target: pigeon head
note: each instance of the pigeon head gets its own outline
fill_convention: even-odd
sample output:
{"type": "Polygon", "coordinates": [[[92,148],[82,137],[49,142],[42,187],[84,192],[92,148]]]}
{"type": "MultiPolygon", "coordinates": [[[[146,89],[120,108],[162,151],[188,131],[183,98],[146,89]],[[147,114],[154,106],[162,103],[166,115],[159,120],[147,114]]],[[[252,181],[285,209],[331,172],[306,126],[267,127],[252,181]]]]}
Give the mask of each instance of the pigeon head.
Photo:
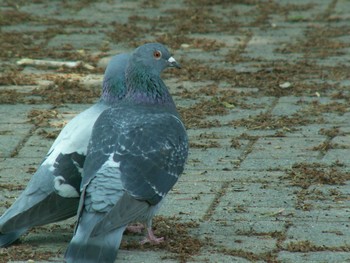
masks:
{"type": "Polygon", "coordinates": [[[162,104],[174,108],[175,106],[171,96],[166,86],[160,77],[161,72],[168,67],[173,67],[180,68],[180,66],[170,54],[170,53],[164,45],[157,43],[149,43],[139,47],[132,53],[127,66],[125,76],[125,81],[127,89],[126,99],[134,103],[141,104],[162,104]]]}
{"type": "Polygon", "coordinates": [[[137,48],[134,52],[132,56],[133,61],[135,66],[140,67],[146,70],[149,75],[159,76],[162,71],[167,68],[170,67],[180,68],[180,65],[176,61],[171,55],[167,48],[163,45],[159,43],[149,43],[141,46],[137,48]]]}

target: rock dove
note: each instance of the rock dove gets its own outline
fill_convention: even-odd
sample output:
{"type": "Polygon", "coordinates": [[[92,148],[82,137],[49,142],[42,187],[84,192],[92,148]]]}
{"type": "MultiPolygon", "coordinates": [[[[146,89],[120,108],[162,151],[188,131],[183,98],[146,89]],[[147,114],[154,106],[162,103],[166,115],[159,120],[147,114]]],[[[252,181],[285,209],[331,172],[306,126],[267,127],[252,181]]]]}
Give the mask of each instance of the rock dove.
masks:
{"type": "Polygon", "coordinates": [[[127,93],[123,101],[116,106],[105,110],[99,117],[94,125],[83,170],[82,190],[78,213],[78,221],[75,233],[66,251],[65,258],[67,262],[114,262],[125,229],[128,224],[136,221],[145,223],[150,233],[152,218],[159,208],[164,198],[174,185],[183,171],[188,152],[188,139],[186,131],[167,88],[160,77],[161,72],[167,67],[179,67],[179,65],[163,45],[156,43],[150,43],[139,47],[133,52],[126,68],[125,79],[127,93]]]}
{"type": "Polygon", "coordinates": [[[124,82],[125,76],[125,67],[131,54],[120,54],[112,58],[107,67],[104,75],[102,96],[98,103],[81,113],[69,122],[60,133],[36,172],[32,177],[26,188],[11,207],[4,213],[0,219],[0,247],[4,247],[10,245],[31,227],[37,226],[59,221],[76,215],[79,202],[81,178],[81,171],[86,156],[87,148],[93,125],[100,114],[107,108],[117,104],[124,98],[126,91],[124,82]]]}

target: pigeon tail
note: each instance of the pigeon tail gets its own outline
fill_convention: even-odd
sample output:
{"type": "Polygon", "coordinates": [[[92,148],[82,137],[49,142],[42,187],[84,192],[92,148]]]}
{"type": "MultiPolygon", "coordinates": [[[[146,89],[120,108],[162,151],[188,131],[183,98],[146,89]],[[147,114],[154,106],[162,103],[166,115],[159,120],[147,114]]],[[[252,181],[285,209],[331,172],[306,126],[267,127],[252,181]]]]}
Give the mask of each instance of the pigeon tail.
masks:
{"type": "Polygon", "coordinates": [[[116,229],[112,231],[107,234],[91,237],[90,234],[97,220],[99,220],[101,217],[96,218],[96,215],[92,216],[91,214],[85,214],[81,219],[77,230],[72,240],[69,245],[67,250],[65,254],[65,261],[68,263],[93,263],[97,262],[102,263],[113,263],[116,259],[118,250],[121,242],[123,233],[126,227],[126,225],[116,229]]]}
{"type": "Polygon", "coordinates": [[[79,241],[72,240],[69,246],[65,255],[65,261],[68,263],[97,263],[95,262],[104,263],[112,263],[115,261],[122,237],[125,228],[119,228],[119,229],[108,234],[100,237],[89,238],[87,242],[80,243],[79,241]]]}
{"type": "Polygon", "coordinates": [[[54,192],[53,181],[54,177],[51,171],[50,172],[46,165],[41,165],[30,181],[27,187],[12,205],[0,218],[0,233],[3,241],[0,243],[0,247],[9,245],[15,241],[20,235],[26,232],[29,228],[54,222],[68,218],[75,215],[79,200],[78,198],[64,198],[58,195],[54,192]],[[47,182],[44,185],[43,182],[47,182]]]}
{"type": "Polygon", "coordinates": [[[4,234],[0,233],[0,247],[5,247],[9,246],[17,240],[21,235],[27,231],[27,228],[23,228],[12,232],[6,233],[4,234]]]}
{"type": "Polygon", "coordinates": [[[14,211],[20,211],[19,213],[13,214],[13,213],[8,217],[6,212],[0,219],[0,247],[8,246],[17,239],[31,227],[36,226],[43,225],[63,220],[75,216],[79,201],[79,198],[64,198],[53,192],[40,201],[27,208],[26,210],[17,210],[15,206],[14,211]]]}

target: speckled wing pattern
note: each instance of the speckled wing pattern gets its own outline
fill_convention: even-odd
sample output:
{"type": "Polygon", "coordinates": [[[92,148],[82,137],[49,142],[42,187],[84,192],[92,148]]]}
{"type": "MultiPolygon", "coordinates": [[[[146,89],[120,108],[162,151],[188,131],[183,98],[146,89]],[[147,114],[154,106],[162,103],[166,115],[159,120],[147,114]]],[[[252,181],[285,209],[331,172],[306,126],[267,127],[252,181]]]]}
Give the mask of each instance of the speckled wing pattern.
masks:
{"type": "Polygon", "coordinates": [[[98,171],[108,162],[111,167],[111,159],[120,171],[120,178],[124,191],[136,199],[141,201],[145,201],[151,205],[156,205],[168,192],[177,181],[180,174],[182,173],[188,150],[188,141],[185,129],[181,121],[177,115],[169,112],[142,106],[132,106],[134,107],[121,110],[119,107],[108,109],[102,114],[96,123],[89,148],[82,184],[86,185],[98,175],[98,171]]]}

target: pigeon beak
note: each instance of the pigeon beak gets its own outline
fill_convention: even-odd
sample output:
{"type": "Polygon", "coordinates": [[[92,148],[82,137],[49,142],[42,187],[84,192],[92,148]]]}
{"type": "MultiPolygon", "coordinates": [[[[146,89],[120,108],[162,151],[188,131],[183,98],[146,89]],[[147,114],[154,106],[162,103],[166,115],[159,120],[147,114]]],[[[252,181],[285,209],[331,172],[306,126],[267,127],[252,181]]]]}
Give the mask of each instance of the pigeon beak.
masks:
{"type": "Polygon", "coordinates": [[[171,57],[167,60],[168,62],[169,67],[174,67],[180,69],[181,67],[179,63],[172,57],[171,57]]]}

